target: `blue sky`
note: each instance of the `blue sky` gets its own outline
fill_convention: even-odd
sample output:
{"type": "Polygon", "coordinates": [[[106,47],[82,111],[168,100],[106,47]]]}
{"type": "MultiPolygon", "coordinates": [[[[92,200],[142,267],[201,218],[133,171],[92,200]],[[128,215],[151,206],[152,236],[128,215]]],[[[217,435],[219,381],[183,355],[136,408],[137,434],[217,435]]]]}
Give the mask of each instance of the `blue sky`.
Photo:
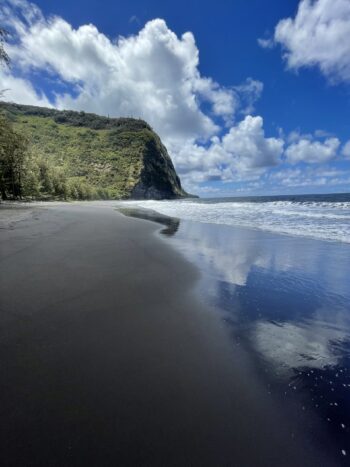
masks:
{"type": "Polygon", "coordinates": [[[4,98],[18,102],[83,110],[116,116],[127,115],[144,118],[149,121],[165,142],[186,188],[203,196],[282,193],[349,192],[350,180],[350,12],[350,2],[346,0],[238,0],[210,2],[130,1],[126,2],[89,0],[72,2],[65,0],[28,2],[24,0],[3,0],[0,5],[0,23],[10,30],[11,38],[8,50],[13,60],[12,71],[0,71],[0,88],[9,89],[4,98]]]}

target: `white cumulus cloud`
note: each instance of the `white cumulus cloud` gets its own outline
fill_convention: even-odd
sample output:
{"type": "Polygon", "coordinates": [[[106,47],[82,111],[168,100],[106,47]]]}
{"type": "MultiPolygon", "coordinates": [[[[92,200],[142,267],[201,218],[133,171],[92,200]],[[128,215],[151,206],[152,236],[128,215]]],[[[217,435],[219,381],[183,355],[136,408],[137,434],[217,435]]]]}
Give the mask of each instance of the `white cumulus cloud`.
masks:
{"type": "MultiPolygon", "coordinates": [[[[244,182],[256,185],[268,169],[281,163],[284,149],[284,140],[280,137],[271,137],[265,134],[263,117],[253,115],[255,103],[263,92],[263,84],[251,78],[239,85],[223,86],[210,77],[201,75],[199,64],[199,51],[192,33],[186,32],[180,36],[171,31],[163,19],[155,19],[146,23],[137,34],[113,39],[100,32],[92,23],[75,28],[60,16],[45,17],[37,6],[25,0],[2,0],[0,6],[0,23],[12,32],[12,41],[7,48],[13,62],[13,70],[0,70],[0,89],[7,89],[4,99],[21,103],[56,107],[62,109],[84,110],[113,117],[124,116],[139,117],[148,121],[164,141],[186,188],[210,180],[244,182]],[[50,100],[38,85],[46,81],[51,89],[50,100]]],[[[285,160],[293,164],[303,161],[308,163],[325,162],[334,158],[340,144],[337,139],[330,136],[322,142],[295,133],[295,138],[290,138],[285,160]]],[[[349,151],[345,145],[342,153],[349,151]]]]}
{"type": "Polygon", "coordinates": [[[238,109],[245,114],[253,112],[255,103],[264,88],[261,82],[249,78],[241,86],[223,87],[210,77],[202,76],[199,70],[199,53],[193,34],[187,31],[179,37],[169,29],[165,21],[161,19],[150,20],[137,34],[113,40],[102,33],[92,23],[75,28],[61,17],[45,17],[37,6],[24,0],[4,0],[0,7],[0,22],[14,33],[15,40],[9,45],[9,51],[18,74],[13,76],[2,74],[0,78],[0,86],[11,88],[8,99],[24,103],[48,105],[48,99],[33,88],[29,77],[41,72],[65,84],[69,92],[57,92],[52,104],[57,107],[89,111],[104,115],[141,117],[148,121],[160,135],[168,147],[178,170],[185,175],[185,180],[228,180],[245,172],[246,177],[254,177],[257,172],[277,163],[282,151],[283,142],[277,139],[265,137],[262,118],[248,115],[243,121],[236,123],[238,109]]]}
{"type": "Polygon", "coordinates": [[[289,145],[285,152],[287,160],[292,164],[296,164],[300,162],[313,163],[325,163],[335,158],[337,154],[337,151],[340,145],[339,139],[335,138],[329,138],[323,141],[312,140],[304,137],[289,145]]]}
{"type": "Polygon", "coordinates": [[[342,149],[342,155],[343,155],[347,158],[349,159],[350,157],[350,140],[346,143],[345,144],[342,149]]]}
{"type": "Polygon", "coordinates": [[[278,164],[283,151],[284,140],[272,137],[266,138],[263,126],[263,119],[259,116],[246,116],[244,120],[234,126],[221,138],[214,136],[211,140],[210,144],[206,147],[191,143],[180,148],[175,148],[177,166],[180,174],[198,182],[203,181],[203,168],[207,179],[227,181],[234,180],[254,180],[268,168],[278,164]]]}
{"type": "MultiPolygon", "coordinates": [[[[294,69],[316,66],[332,81],[339,81],[350,82],[350,0],[301,0],[295,18],[287,18],[280,21],[275,28],[274,41],[283,47],[285,59],[289,68],[294,69]]],[[[260,40],[260,45],[267,48],[272,42],[260,40]]]]}
{"type": "Polygon", "coordinates": [[[36,91],[30,81],[21,78],[15,77],[10,74],[4,69],[0,69],[0,93],[1,98],[8,101],[19,102],[26,105],[38,105],[43,106],[50,107],[51,105],[49,101],[44,94],[36,91]]]}
{"type": "Polygon", "coordinates": [[[269,175],[268,180],[275,186],[296,188],[297,187],[302,187],[343,186],[349,185],[350,178],[348,170],[337,169],[328,165],[315,167],[309,166],[302,169],[296,168],[281,169],[269,175]]]}

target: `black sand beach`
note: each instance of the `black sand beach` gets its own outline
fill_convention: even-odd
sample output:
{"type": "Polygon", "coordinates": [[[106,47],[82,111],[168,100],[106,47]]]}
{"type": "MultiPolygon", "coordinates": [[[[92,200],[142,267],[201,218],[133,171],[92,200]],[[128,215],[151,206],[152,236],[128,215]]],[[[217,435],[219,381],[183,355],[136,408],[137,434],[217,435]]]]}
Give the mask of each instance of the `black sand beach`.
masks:
{"type": "Polygon", "coordinates": [[[300,430],[298,437],[291,436],[287,413],[269,399],[252,372],[244,352],[232,346],[228,331],[216,314],[197,299],[193,291],[199,273],[191,264],[154,234],[158,227],[150,222],[125,217],[113,208],[86,203],[29,208],[22,220],[5,224],[6,210],[0,210],[3,221],[0,231],[0,329],[1,375],[0,462],[2,466],[170,465],[259,466],[333,465],[321,453],[315,454],[300,430]]]}

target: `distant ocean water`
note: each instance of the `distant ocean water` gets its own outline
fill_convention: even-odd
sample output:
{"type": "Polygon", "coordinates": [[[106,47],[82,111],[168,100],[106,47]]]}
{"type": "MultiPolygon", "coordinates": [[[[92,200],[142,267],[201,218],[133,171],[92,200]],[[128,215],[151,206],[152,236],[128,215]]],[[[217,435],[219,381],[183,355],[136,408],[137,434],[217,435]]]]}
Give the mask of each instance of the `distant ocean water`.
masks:
{"type": "Polygon", "coordinates": [[[198,222],[219,224],[252,228],[282,234],[293,235],[325,240],[350,243],[350,193],[345,194],[309,195],[221,198],[176,200],[172,201],[137,201],[127,202],[128,205],[151,209],[165,215],[198,222]]]}

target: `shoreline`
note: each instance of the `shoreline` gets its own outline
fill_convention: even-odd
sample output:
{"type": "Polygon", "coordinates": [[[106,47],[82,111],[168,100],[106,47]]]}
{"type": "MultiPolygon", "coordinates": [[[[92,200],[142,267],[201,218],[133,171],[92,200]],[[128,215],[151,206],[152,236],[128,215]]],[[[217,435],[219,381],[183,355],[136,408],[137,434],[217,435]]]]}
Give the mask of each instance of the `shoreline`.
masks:
{"type": "Polygon", "coordinates": [[[0,265],[6,272],[0,279],[2,374],[1,398],[5,407],[0,424],[2,465],[24,464],[81,465],[92,462],[107,466],[117,462],[127,465],[187,465],[226,465],[233,460],[241,465],[293,465],[302,459],[316,466],[318,457],[300,435],[291,442],[288,423],[268,399],[246,363],[244,353],[232,348],[229,333],[215,313],[197,300],[193,290],[200,272],[155,234],[158,225],[124,217],[113,208],[89,205],[84,202],[34,208],[35,216],[28,216],[9,229],[0,230],[0,265]]]}
{"type": "MultiPolygon", "coordinates": [[[[224,198],[216,200],[201,199],[197,202],[191,203],[152,200],[136,201],[126,201],[120,202],[130,209],[145,209],[158,212],[160,214],[177,218],[185,222],[198,222],[202,224],[223,226],[235,229],[240,228],[260,232],[265,232],[279,236],[297,238],[305,238],[335,243],[342,243],[349,244],[350,240],[349,223],[350,219],[346,209],[343,214],[343,203],[337,200],[327,208],[318,206],[316,200],[312,207],[305,205],[294,205],[294,199],[289,201],[287,206],[275,206],[275,197],[270,197],[270,201],[262,202],[254,201],[244,207],[245,201],[237,202],[232,198],[224,198]]],[[[349,204],[350,194],[348,200],[344,204],[349,204]]]]}
{"type": "MultiPolygon", "coordinates": [[[[323,242],[327,244],[339,244],[348,247],[350,240],[346,240],[333,239],[325,237],[316,237],[311,235],[280,231],[267,228],[254,227],[250,225],[230,224],[216,222],[195,220],[184,218],[169,214],[165,214],[150,207],[138,206],[139,200],[76,200],[36,201],[32,201],[4,201],[0,202],[0,215],[3,210],[24,209],[47,208],[65,206],[80,206],[100,208],[112,208],[119,212],[124,213],[128,217],[133,217],[138,219],[152,222],[158,224],[172,224],[170,231],[174,228],[174,222],[197,223],[221,228],[261,233],[263,235],[270,235],[277,239],[284,238],[299,239],[312,242],[323,242]]],[[[182,198],[175,200],[163,200],[173,202],[184,200],[190,200],[193,198],[182,198]]],[[[0,230],[1,228],[1,216],[0,218],[0,230]]]]}

